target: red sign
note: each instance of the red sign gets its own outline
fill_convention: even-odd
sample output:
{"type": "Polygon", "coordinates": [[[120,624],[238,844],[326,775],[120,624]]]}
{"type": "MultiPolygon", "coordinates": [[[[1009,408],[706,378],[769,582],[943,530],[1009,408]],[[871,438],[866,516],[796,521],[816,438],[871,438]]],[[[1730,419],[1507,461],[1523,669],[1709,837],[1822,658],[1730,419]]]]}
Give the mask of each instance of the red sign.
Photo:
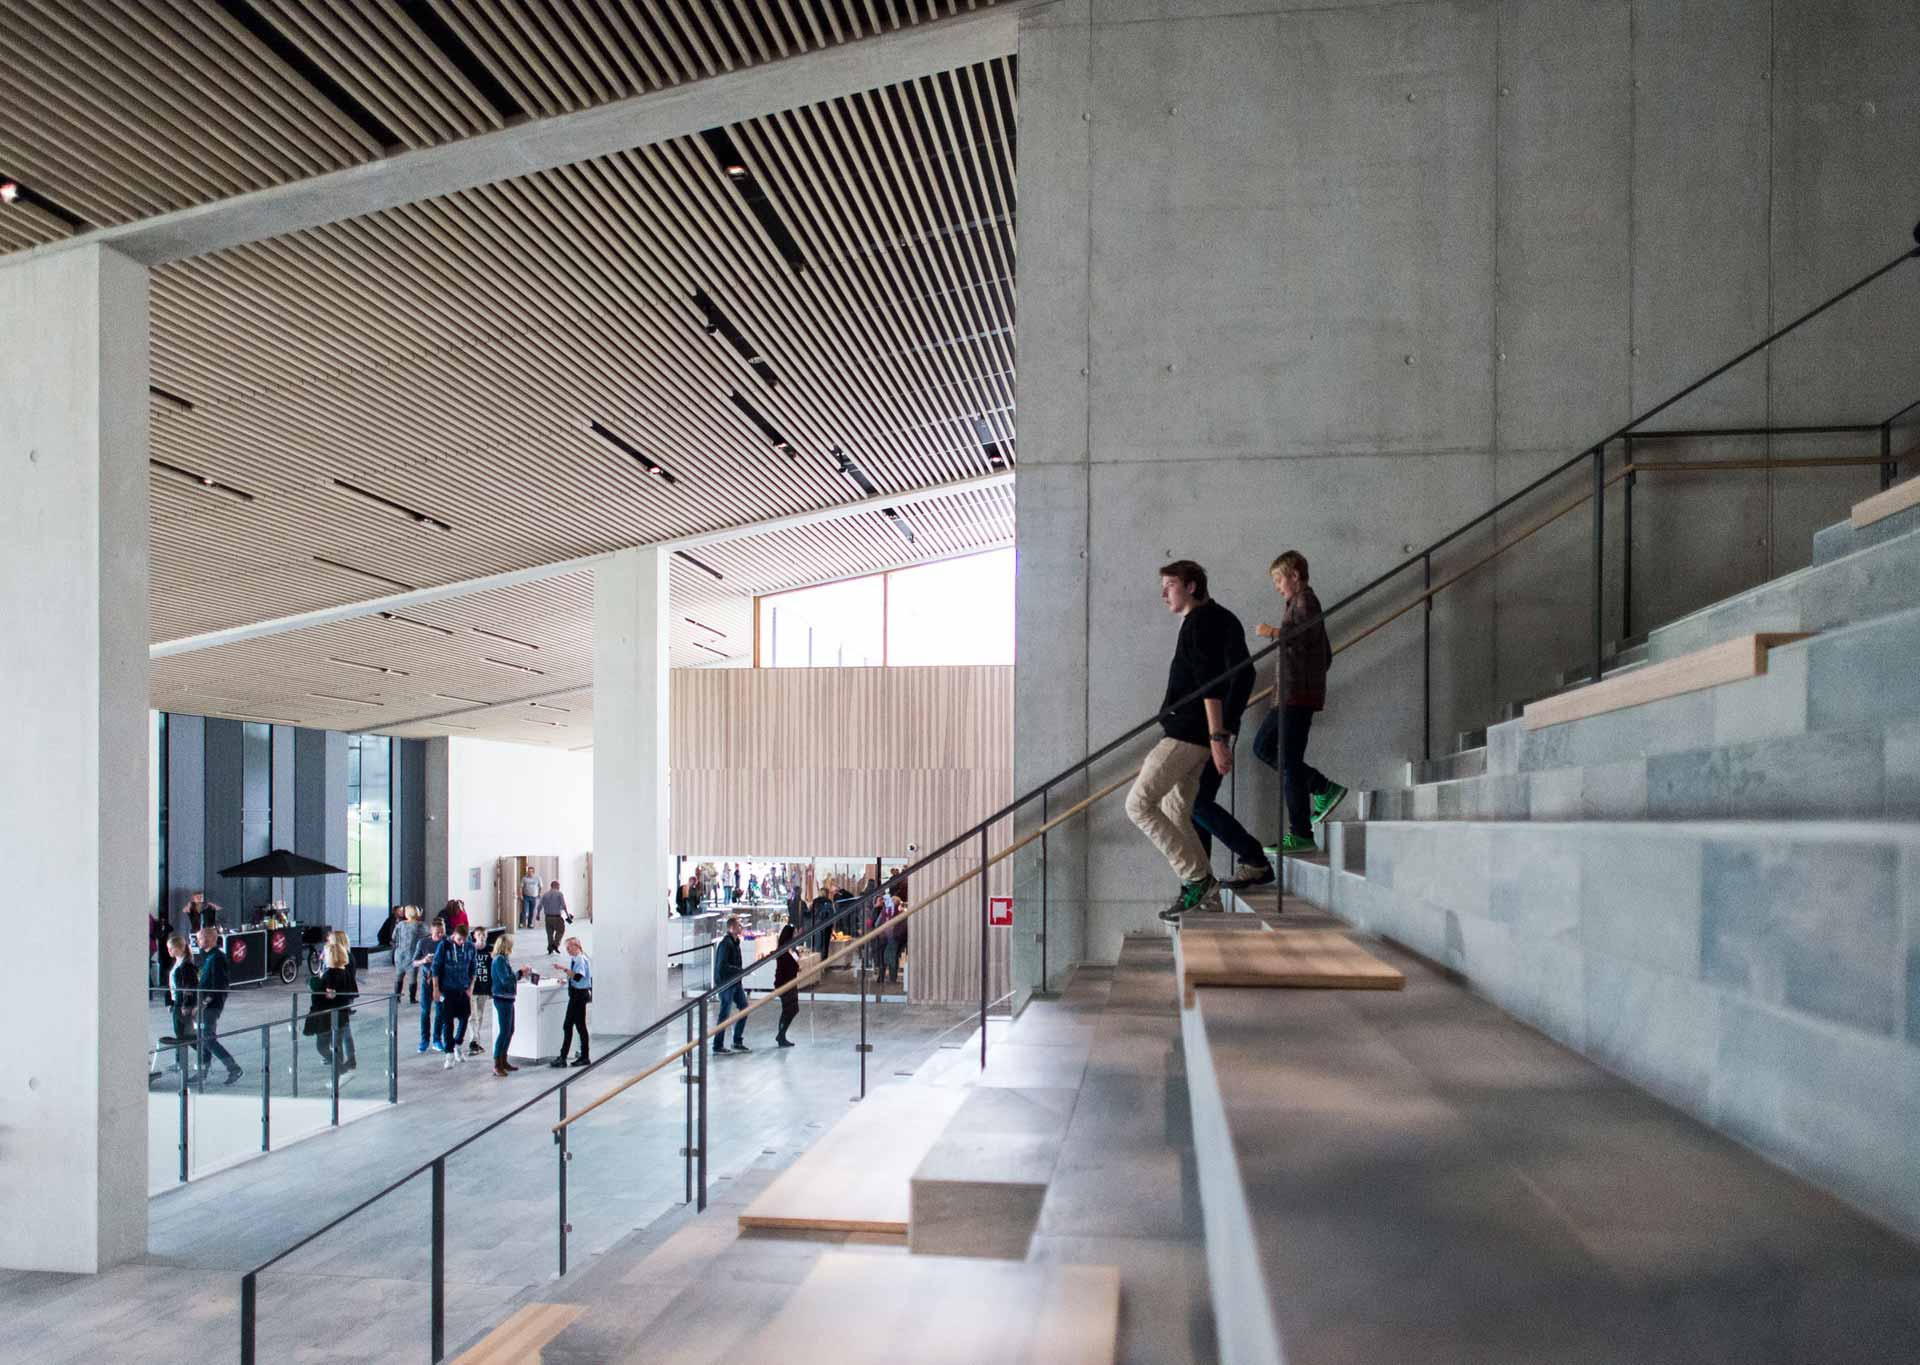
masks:
{"type": "Polygon", "coordinates": [[[276,955],[284,954],[287,946],[287,934],[283,931],[275,931],[271,938],[271,951],[276,955]]]}
{"type": "Polygon", "coordinates": [[[230,959],[237,964],[243,962],[247,955],[247,944],[245,939],[235,938],[228,945],[230,959]]]}
{"type": "Polygon", "coordinates": [[[989,908],[988,919],[991,927],[1012,927],[1014,920],[1014,899],[1010,896],[995,896],[989,898],[989,908]]]}

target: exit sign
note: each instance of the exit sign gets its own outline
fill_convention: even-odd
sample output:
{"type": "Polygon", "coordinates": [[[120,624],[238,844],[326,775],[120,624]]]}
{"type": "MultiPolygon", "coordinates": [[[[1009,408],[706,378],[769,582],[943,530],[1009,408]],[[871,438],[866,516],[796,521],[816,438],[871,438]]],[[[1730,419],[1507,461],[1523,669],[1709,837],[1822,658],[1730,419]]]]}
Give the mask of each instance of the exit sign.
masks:
{"type": "Polygon", "coordinates": [[[1010,896],[995,896],[989,898],[988,911],[988,921],[991,927],[1012,927],[1014,920],[1014,899],[1010,896]]]}

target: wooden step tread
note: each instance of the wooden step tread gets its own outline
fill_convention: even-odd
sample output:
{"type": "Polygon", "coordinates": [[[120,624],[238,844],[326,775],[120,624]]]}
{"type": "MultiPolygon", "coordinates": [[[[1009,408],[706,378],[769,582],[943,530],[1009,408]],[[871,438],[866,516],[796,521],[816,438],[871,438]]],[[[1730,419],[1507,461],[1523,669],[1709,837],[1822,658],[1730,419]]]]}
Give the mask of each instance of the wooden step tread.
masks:
{"type": "Polygon", "coordinates": [[[1906,509],[1920,505],[1920,477],[1914,477],[1883,491],[1854,505],[1849,518],[1850,524],[1856,528],[1868,526],[1906,509]]]}
{"type": "Polygon", "coordinates": [[[522,1365],[540,1360],[542,1348],[574,1322],[585,1311],[581,1305],[547,1303],[524,1305],[475,1345],[455,1359],[454,1365],[522,1365]]]}
{"type": "Polygon", "coordinates": [[[1637,669],[1576,690],[1528,703],[1523,712],[1525,727],[1532,731],[1766,674],[1768,652],[1777,646],[1808,638],[1808,633],[1765,632],[1739,636],[1685,655],[1637,669]]]}
{"type": "Polygon", "coordinates": [[[778,1313],[735,1357],[742,1360],[780,1360],[796,1365],[980,1365],[1111,1365],[1116,1356],[1120,1292],[1117,1268],[930,1256],[881,1261],[838,1253],[824,1255],[778,1313]]]}
{"type": "Polygon", "coordinates": [[[1192,1006],[1196,989],[1206,987],[1301,989],[1402,989],[1406,983],[1403,973],[1372,955],[1344,931],[1330,928],[1277,928],[1267,934],[1182,934],[1176,945],[1184,1004],[1192,1006]]]}
{"type": "Polygon", "coordinates": [[[912,1176],[970,1093],[967,1088],[918,1084],[888,1084],[871,1091],[791,1165],[738,1216],[739,1227],[907,1235],[910,1217],[912,1176]]]}

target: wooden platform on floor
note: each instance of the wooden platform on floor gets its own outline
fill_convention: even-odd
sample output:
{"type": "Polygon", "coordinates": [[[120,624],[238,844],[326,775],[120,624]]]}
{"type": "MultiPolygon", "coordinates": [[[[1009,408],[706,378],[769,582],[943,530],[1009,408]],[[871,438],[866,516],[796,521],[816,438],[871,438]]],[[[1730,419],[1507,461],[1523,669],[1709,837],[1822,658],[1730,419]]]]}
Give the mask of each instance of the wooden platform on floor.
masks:
{"type": "Polygon", "coordinates": [[[1745,635],[1659,663],[1647,665],[1588,686],[1528,704],[1523,711],[1525,728],[1532,731],[1766,674],[1769,650],[1807,637],[1806,633],[1765,632],[1745,635]]]}
{"type": "Polygon", "coordinates": [[[1259,934],[1183,931],[1176,943],[1183,1003],[1192,1006],[1197,988],[1210,987],[1288,989],[1397,990],[1405,987],[1404,973],[1375,957],[1345,932],[1336,928],[1278,928],[1259,934]]]}
{"type": "Polygon", "coordinates": [[[453,1365],[522,1365],[540,1360],[542,1348],[575,1321],[584,1310],[578,1304],[536,1303],[523,1306],[479,1342],[456,1358],[453,1365]]]}
{"type": "Polygon", "coordinates": [[[906,1235],[909,1224],[912,1176],[970,1092],[962,1088],[912,1084],[890,1084],[873,1089],[787,1169],[738,1216],[739,1227],[906,1235]]]}
{"type": "Polygon", "coordinates": [[[778,1314],[752,1339],[738,1359],[777,1359],[802,1365],[979,1365],[1113,1365],[1119,1320],[1120,1275],[1116,1268],[939,1257],[884,1260],[832,1253],[823,1256],[778,1314]]]}

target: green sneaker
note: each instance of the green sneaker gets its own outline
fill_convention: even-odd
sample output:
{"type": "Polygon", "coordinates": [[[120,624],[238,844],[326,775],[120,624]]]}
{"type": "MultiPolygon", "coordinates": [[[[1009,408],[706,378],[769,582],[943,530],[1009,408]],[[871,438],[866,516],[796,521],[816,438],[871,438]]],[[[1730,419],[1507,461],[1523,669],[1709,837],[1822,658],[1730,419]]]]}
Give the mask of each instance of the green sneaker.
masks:
{"type": "Polygon", "coordinates": [[[1311,796],[1311,824],[1315,827],[1321,825],[1348,794],[1349,790],[1346,786],[1330,782],[1325,792],[1311,796]]]}
{"type": "Polygon", "coordinates": [[[1317,846],[1312,839],[1294,835],[1289,833],[1284,839],[1278,851],[1280,855],[1310,855],[1318,852],[1317,846]]]}
{"type": "Polygon", "coordinates": [[[1210,874],[1197,881],[1183,883],[1180,896],[1172,906],[1161,912],[1159,917],[1165,922],[1176,923],[1183,914],[1204,910],[1217,910],[1221,908],[1219,904],[1217,879],[1210,874]]]}

